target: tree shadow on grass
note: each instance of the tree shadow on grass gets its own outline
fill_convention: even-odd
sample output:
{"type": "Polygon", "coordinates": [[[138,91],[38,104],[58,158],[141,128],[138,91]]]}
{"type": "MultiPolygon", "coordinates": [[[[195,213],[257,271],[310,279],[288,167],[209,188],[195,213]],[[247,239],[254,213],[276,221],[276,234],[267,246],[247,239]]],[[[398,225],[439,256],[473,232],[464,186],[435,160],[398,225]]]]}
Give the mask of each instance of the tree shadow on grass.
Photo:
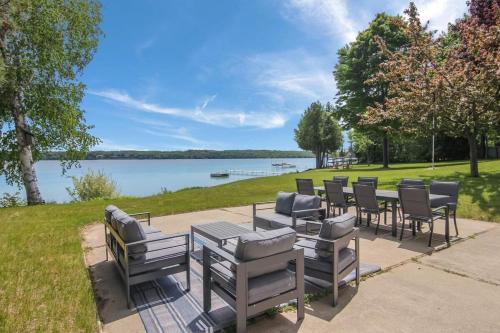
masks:
{"type": "MultiPolygon", "coordinates": [[[[445,177],[440,177],[441,180],[452,181],[460,181],[460,187],[458,211],[458,217],[463,213],[463,208],[460,207],[460,195],[464,194],[470,197],[471,203],[477,205],[489,220],[496,221],[500,221],[500,172],[482,172],[480,177],[470,177],[468,174],[456,172],[455,174],[445,177]]],[[[480,216],[476,217],[472,216],[472,218],[480,219],[480,216]]]]}

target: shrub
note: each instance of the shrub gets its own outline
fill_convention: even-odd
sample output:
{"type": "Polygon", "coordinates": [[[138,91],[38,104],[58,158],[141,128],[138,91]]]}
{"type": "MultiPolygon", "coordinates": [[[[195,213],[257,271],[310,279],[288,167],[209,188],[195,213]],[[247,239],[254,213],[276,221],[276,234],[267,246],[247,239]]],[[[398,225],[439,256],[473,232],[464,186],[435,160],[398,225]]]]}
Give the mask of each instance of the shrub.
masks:
{"type": "Polygon", "coordinates": [[[86,201],[101,198],[109,198],[116,197],[118,194],[116,183],[102,171],[93,172],[91,169],[88,173],[81,177],[71,177],[74,189],[66,188],[66,189],[74,201],[86,201]]]}
{"type": "Polygon", "coordinates": [[[19,192],[17,192],[13,194],[5,193],[0,197],[0,207],[4,208],[13,207],[17,207],[26,205],[26,202],[21,197],[19,192]]]}

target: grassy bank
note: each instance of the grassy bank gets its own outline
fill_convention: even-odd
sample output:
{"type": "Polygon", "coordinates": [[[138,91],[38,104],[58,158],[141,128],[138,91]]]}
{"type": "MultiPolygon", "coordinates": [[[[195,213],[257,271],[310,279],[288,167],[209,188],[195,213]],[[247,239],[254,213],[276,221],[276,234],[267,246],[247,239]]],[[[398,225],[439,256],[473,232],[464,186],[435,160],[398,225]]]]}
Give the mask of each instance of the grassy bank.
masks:
{"type": "Polygon", "coordinates": [[[461,183],[461,189],[458,216],[500,222],[500,161],[480,162],[481,177],[476,179],[468,177],[468,163],[441,163],[436,170],[430,170],[428,164],[399,164],[386,171],[377,166],[358,166],[348,171],[318,170],[267,178],[251,179],[204,189],[190,189],[172,193],[142,198],[122,198],[113,200],[59,205],[50,205],[35,207],[0,209],[0,332],[53,331],[75,332],[80,331],[96,331],[96,313],[91,289],[83,261],[83,254],[80,243],[80,229],[85,225],[101,219],[104,206],[111,202],[129,211],[151,211],[155,216],[205,209],[249,204],[254,201],[272,199],[278,190],[295,190],[295,177],[313,178],[318,185],[325,179],[330,179],[334,174],[347,175],[353,180],[360,176],[379,176],[379,188],[393,189],[401,178],[446,179],[458,179],[461,183]]]}

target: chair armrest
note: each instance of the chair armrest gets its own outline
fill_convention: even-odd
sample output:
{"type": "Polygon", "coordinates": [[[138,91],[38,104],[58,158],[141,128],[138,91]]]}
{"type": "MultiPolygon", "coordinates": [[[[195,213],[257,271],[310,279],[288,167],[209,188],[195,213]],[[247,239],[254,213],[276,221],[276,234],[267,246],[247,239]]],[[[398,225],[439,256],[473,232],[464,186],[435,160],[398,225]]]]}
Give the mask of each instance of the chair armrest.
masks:
{"type": "Polygon", "coordinates": [[[136,245],[144,244],[161,241],[180,237],[183,237],[189,240],[189,233],[175,233],[177,234],[168,235],[164,235],[164,236],[152,239],[148,239],[124,244],[127,248],[128,247],[136,245]]]}
{"type": "MultiPolygon", "coordinates": [[[[203,248],[204,254],[206,250],[210,253],[216,254],[218,256],[226,260],[235,265],[242,263],[242,261],[241,261],[228,252],[214,245],[210,244],[205,244],[204,243],[203,248]]],[[[205,263],[206,262],[202,263],[205,264],[205,263]]]]}
{"type": "Polygon", "coordinates": [[[268,204],[274,203],[277,201],[262,201],[260,202],[254,202],[253,205],[257,205],[268,204]]]}
{"type": "Polygon", "coordinates": [[[432,209],[432,212],[436,212],[443,209],[446,213],[449,209],[449,206],[447,205],[443,206],[440,206],[432,209]]]}
{"type": "Polygon", "coordinates": [[[305,213],[326,212],[325,208],[312,208],[314,209],[310,209],[302,210],[292,211],[292,217],[293,217],[297,218],[297,214],[300,213],[300,214],[305,213]]]}
{"type": "Polygon", "coordinates": [[[296,234],[297,238],[302,238],[312,240],[320,241],[328,243],[334,244],[338,242],[347,238],[353,239],[359,236],[359,228],[354,228],[354,229],[345,235],[334,240],[324,239],[326,238],[319,237],[319,235],[310,235],[302,234],[298,233],[296,234]]]}
{"type": "Polygon", "coordinates": [[[320,227],[324,224],[321,222],[310,221],[306,220],[306,233],[310,232],[309,231],[309,225],[312,225],[320,227]]]}
{"type": "Polygon", "coordinates": [[[146,216],[147,219],[139,222],[147,222],[149,227],[150,224],[151,216],[150,212],[139,212],[137,213],[127,214],[132,217],[141,216],[146,216]]]}

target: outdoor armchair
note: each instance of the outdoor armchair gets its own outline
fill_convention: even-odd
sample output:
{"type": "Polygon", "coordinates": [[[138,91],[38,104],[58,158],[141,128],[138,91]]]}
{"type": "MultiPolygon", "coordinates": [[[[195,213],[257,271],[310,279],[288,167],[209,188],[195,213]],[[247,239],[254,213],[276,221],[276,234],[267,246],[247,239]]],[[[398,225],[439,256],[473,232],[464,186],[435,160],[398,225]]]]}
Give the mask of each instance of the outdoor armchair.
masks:
{"type": "Polygon", "coordinates": [[[459,182],[451,181],[432,181],[430,188],[430,193],[433,194],[446,195],[450,198],[438,199],[431,199],[431,207],[436,208],[445,205],[449,208],[449,214],[453,216],[453,218],[456,234],[458,237],[458,229],[456,217],[456,213],[458,204],[459,188],[459,182]]]}
{"type": "Polygon", "coordinates": [[[333,218],[324,220],[320,231],[318,235],[313,235],[297,234],[299,241],[295,244],[295,248],[299,248],[304,250],[304,275],[332,283],[333,301],[333,306],[337,306],[339,292],[338,289],[339,282],[354,270],[356,275],[356,285],[359,285],[360,280],[359,243],[359,229],[354,226],[356,222],[356,217],[350,214],[346,214],[333,218]],[[354,248],[347,247],[354,241],[354,248]]]}
{"type": "Polygon", "coordinates": [[[344,188],[348,186],[348,181],[349,177],[347,176],[333,176],[333,179],[331,179],[335,182],[340,182],[344,188]]]}
{"type": "Polygon", "coordinates": [[[268,230],[277,229],[285,227],[290,227],[299,232],[306,232],[306,220],[322,220],[326,215],[326,210],[321,207],[321,200],[319,196],[314,196],[302,195],[294,193],[284,192],[278,192],[276,201],[260,202],[253,203],[253,228],[254,232],[258,228],[268,230]]]}
{"type": "Polygon", "coordinates": [[[429,248],[431,245],[435,220],[445,220],[446,225],[445,229],[446,235],[446,242],[449,243],[449,223],[448,206],[444,205],[439,207],[431,208],[428,190],[427,189],[406,187],[399,187],[398,189],[402,212],[403,217],[400,238],[402,240],[405,222],[406,219],[412,221],[412,232],[414,236],[416,232],[416,222],[421,222],[428,223],[430,228],[430,232],[428,244],[429,248]]]}
{"type": "Polygon", "coordinates": [[[363,213],[367,214],[367,224],[369,227],[371,220],[371,215],[374,214],[377,216],[377,225],[375,230],[375,234],[378,234],[378,231],[380,223],[380,216],[383,211],[384,215],[384,224],[387,224],[387,216],[388,206],[386,201],[382,201],[382,207],[376,197],[376,190],[372,183],[359,183],[355,182],[357,183],[353,183],[353,190],[356,203],[356,208],[357,218],[360,224],[362,224],[362,215],[363,213]]]}
{"type": "Polygon", "coordinates": [[[297,192],[298,194],[314,196],[316,194],[315,191],[313,181],[312,179],[296,179],[297,192]]]}
{"type": "Polygon", "coordinates": [[[343,187],[342,183],[338,181],[334,181],[324,180],[324,184],[326,196],[327,210],[327,216],[329,217],[331,212],[334,217],[335,215],[335,209],[338,208],[339,215],[341,215],[341,211],[346,214],[348,207],[356,205],[354,202],[348,201],[343,191],[343,187]]]}
{"type": "Polygon", "coordinates": [[[358,177],[357,182],[360,183],[366,183],[370,184],[371,183],[376,190],[378,187],[378,177],[358,177]]]}
{"type": "Polygon", "coordinates": [[[210,244],[203,245],[203,297],[204,311],[209,312],[211,308],[211,292],[212,290],[235,310],[237,332],[246,332],[246,320],[273,307],[293,300],[297,300],[297,320],[304,318],[304,255],[302,249],[295,249],[293,246],[296,239],[296,232],[289,227],[277,230],[251,233],[240,236],[234,254],[210,244]],[[296,263],[297,271],[291,271],[287,269],[289,261],[296,263]]]}
{"type": "Polygon", "coordinates": [[[105,210],[105,218],[106,260],[109,260],[109,252],[113,257],[126,288],[127,307],[131,308],[130,289],[133,285],[153,280],[165,276],[181,272],[186,272],[186,290],[189,291],[190,287],[189,237],[188,233],[180,234],[166,235],[151,227],[144,227],[132,216],[147,216],[146,221],[149,221],[149,213],[127,214],[115,206],[109,205],[105,210]]]}

